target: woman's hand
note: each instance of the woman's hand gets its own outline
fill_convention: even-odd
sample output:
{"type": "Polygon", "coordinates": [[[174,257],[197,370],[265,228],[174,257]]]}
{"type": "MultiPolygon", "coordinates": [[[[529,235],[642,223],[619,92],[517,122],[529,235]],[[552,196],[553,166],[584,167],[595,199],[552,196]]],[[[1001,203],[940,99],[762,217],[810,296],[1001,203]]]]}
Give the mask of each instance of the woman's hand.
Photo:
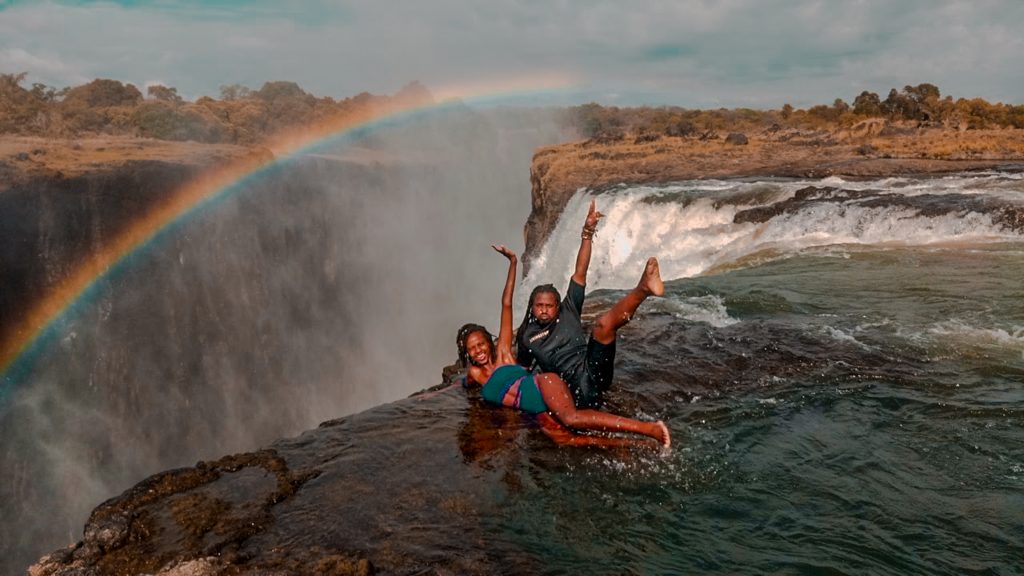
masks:
{"type": "Polygon", "coordinates": [[[509,261],[513,262],[517,261],[517,256],[515,252],[503,245],[492,245],[492,248],[499,253],[506,257],[509,261]]]}

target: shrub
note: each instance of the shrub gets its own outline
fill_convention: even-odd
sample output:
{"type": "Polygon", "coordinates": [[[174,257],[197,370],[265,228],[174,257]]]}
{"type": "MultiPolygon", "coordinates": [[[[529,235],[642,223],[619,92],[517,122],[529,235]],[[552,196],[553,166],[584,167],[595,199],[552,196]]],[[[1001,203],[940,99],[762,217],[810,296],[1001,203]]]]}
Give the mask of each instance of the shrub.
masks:
{"type": "Polygon", "coordinates": [[[206,142],[218,142],[222,140],[225,132],[224,128],[214,115],[201,107],[192,105],[179,109],[163,101],[144,102],[136,108],[131,119],[140,136],[160,139],[181,141],[190,140],[206,142]]]}

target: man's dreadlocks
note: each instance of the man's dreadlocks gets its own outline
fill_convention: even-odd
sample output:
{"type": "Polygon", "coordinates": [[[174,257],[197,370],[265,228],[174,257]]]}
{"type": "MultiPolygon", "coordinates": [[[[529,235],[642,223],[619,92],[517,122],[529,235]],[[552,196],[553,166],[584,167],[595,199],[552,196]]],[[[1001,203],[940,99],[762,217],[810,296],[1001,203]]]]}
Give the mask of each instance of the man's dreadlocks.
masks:
{"type": "Polygon", "coordinates": [[[527,348],[527,343],[519,340],[526,334],[526,328],[530,322],[535,321],[532,311],[533,306],[536,296],[543,293],[549,293],[554,295],[556,302],[561,302],[561,297],[559,291],[551,284],[543,284],[537,286],[532,290],[522,322],[516,332],[516,340],[519,351],[527,348]]]}

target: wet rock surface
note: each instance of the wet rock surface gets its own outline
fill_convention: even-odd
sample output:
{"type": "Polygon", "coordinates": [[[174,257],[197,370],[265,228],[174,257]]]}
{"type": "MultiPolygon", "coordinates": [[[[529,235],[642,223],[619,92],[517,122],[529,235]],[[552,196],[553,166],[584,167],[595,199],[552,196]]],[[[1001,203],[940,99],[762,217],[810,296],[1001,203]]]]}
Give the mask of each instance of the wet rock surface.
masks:
{"type": "Polygon", "coordinates": [[[461,387],[447,387],[325,424],[296,438],[279,441],[268,449],[231,456],[155,475],[93,510],[80,543],[47,555],[28,570],[32,576],[140,574],[183,575],[251,575],[486,574],[531,571],[534,561],[500,554],[503,544],[481,529],[489,509],[493,510],[495,491],[515,490],[517,465],[529,454],[515,452],[526,442],[553,447],[522,415],[467,402],[461,387]]]}
{"type": "Polygon", "coordinates": [[[241,550],[247,540],[263,532],[275,521],[274,508],[293,497],[305,483],[320,474],[316,469],[293,471],[274,449],[229,456],[213,462],[200,462],[193,468],[174,470],[152,476],[121,495],[106,502],[94,510],[85,527],[83,540],[71,547],[50,554],[29,570],[33,576],[89,574],[132,574],[155,573],[169,575],[238,573],[225,571],[230,566],[246,566],[246,573],[305,574],[371,574],[373,568],[365,559],[323,551],[308,558],[303,555],[271,550],[257,558],[241,550]]]}

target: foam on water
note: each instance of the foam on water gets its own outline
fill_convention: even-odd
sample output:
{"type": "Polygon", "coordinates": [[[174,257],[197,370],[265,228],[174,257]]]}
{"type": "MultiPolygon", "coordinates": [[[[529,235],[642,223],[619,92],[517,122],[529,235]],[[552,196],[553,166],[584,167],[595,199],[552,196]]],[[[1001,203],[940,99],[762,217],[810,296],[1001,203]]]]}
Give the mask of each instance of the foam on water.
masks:
{"type": "Polygon", "coordinates": [[[671,314],[677,318],[705,323],[717,328],[721,328],[739,323],[739,320],[729,315],[723,298],[717,295],[711,294],[706,296],[692,297],[679,299],[675,298],[668,298],[654,299],[644,307],[643,313],[659,312],[671,314]]]}
{"type": "Polygon", "coordinates": [[[1019,354],[1024,360],[1024,326],[1017,325],[1007,328],[973,326],[961,320],[947,320],[935,324],[928,331],[931,337],[935,339],[940,344],[953,347],[959,350],[961,354],[988,354],[1009,353],[1015,355],[1019,354]]]}
{"type": "Polygon", "coordinates": [[[976,196],[1017,209],[1024,204],[1024,193],[1017,179],[1010,179],[1004,174],[976,176],[962,175],[939,179],[889,178],[871,181],[848,182],[835,176],[821,180],[766,183],[733,182],[716,180],[687,182],[664,187],[621,187],[599,193],[581,190],[569,201],[556,228],[533,263],[526,285],[552,282],[559,286],[571,275],[579,242],[579,228],[592,198],[605,216],[595,240],[587,289],[626,288],[634,285],[647,257],[658,256],[665,280],[697,276],[713,270],[734,268],[755,255],[777,258],[811,249],[841,245],[882,246],[924,246],[951,243],[963,244],[1020,241],[1021,233],[993,220],[993,214],[975,211],[976,196]],[[865,199],[852,194],[785,208],[761,221],[734,222],[738,212],[793,199],[798,190],[810,186],[877,192],[865,199]],[[928,216],[905,198],[933,195],[941,202],[942,213],[928,216]],[[965,197],[963,208],[957,202],[957,195],[965,197]]]}
{"type": "Polygon", "coordinates": [[[873,348],[873,347],[860,341],[852,334],[842,329],[829,326],[825,326],[824,331],[825,335],[837,341],[851,343],[861,348],[869,350],[873,348]]]}

